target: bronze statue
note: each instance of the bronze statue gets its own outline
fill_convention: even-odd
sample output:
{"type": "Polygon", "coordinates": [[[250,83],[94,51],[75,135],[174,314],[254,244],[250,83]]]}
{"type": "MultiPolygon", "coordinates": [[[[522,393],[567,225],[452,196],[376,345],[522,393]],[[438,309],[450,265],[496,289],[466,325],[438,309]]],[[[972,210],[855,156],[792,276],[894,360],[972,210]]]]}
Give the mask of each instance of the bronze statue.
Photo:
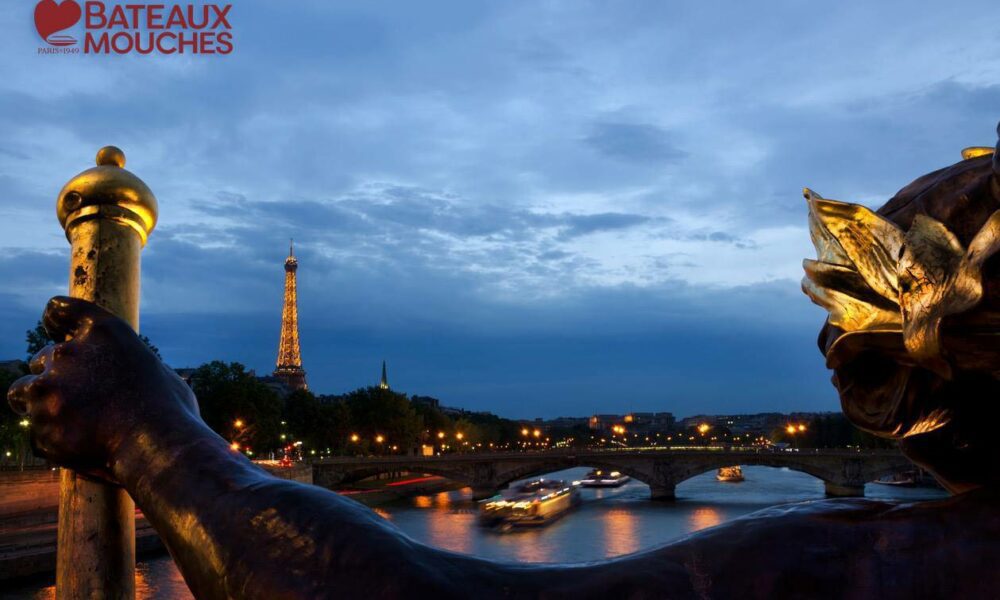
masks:
{"type": "Polygon", "coordinates": [[[811,232],[819,260],[805,260],[804,292],[831,314],[818,339],[841,396],[843,411],[858,426],[877,435],[898,440],[907,457],[934,474],[953,493],[997,484],[1000,447],[995,443],[1000,404],[992,400],[1000,394],[1000,261],[992,258],[1000,248],[1000,156],[990,148],[968,148],[963,153],[963,161],[915,180],[876,212],[862,206],[827,200],[807,189],[811,232]]]}
{"type": "Polygon", "coordinates": [[[200,598],[694,598],[891,598],[992,597],[1000,587],[1000,575],[994,564],[1000,542],[991,429],[995,427],[996,353],[997,270],[989,257],[996,248],[994,211],[1000,207],[999,166],[984,154],[916,180],[878,212],[808,196],[820,261],[807,263],[806,291],[832,315],[820,338],[848,415],[864,429],[900,439],[905,451],[959,494],[944,501],[902,504],[856,498],[797,504],[767,509],[646,552],[584,565],[523,565],[494,562],[432,548],[411,539],[363,506],[322,488],[272,478],[205,426],[190,388],[152,354],[127,323],[89,302],[57,296],[46,307],[43,323],[58,344],[42,350],[31,362],[31,374],[14,383],[8,395],[12,408],[31,419],[31,441],[37,453],[86,475],[124,487],[160,534],[194,594],[200,598]]]}

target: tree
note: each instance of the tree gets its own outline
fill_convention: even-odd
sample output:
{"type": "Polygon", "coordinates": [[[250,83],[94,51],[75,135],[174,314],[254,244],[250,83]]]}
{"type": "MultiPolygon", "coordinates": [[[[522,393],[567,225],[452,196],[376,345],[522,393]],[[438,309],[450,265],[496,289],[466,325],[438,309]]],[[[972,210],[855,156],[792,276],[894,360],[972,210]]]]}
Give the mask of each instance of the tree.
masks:
{"type": "Polygon", "coordinates": [[[198,401],[202,418],[217,433],[229,441],[233,441],[237,435],[242,445],[251,447],[258,453],[275,450],[282,444],[280,439],[282,404],[281,400],[273,390],[262,383],[242,364],[215,361],[197,367],[191,378],[192,386],[198,401]]]}
{"type": "MultiPolygon", "coordinates": [[[[5,401],[0,411],[0,458],[3,462],[14,458],[23,467],[25,461],[30,453],[26,428],[21,425],[23,417],[14,412],[5,401]],[[6,455],[10,451],[10,456],[6,455]]],[[[0,390],[6,392],[14,381],[26,373],[25,365],[21,363],[21,369],[0,369],[0,390]]]]}
{"type": "Polygon", "coordinates": [[[367,387],[353,391],[345,396],[345,402],[350,412],[352,423],[356,428],[363,448],[365,443],[374,453],[390,453],[393,446],[397,448],[396,452],[405,452],[419,443],[423,428],[423,421],[417,414],[406,395],[389,390],[376,387],[367,387]],[[378,441],[380,435],[382,442],[378,441]]]}
{"type": "Polygon", "coordinates": [[[36,354],[46,346],[52,344],[53,342],[44,328],[40,319],[34,328],[26,331],[27,353],[27,359],[29,360],[36,354]]]}
{"type": "MultiPolygon", "coordinates": [[[[27,352],[28,361],[38,352],[46,346],[55,342],[50,338],[41,321],[39,320],[34,328],[26,332],[27,352]]],[[[140,334],[139,338],[161,361],[162,358],[157,347],[153,345],[148,337],[140,334]]]]}

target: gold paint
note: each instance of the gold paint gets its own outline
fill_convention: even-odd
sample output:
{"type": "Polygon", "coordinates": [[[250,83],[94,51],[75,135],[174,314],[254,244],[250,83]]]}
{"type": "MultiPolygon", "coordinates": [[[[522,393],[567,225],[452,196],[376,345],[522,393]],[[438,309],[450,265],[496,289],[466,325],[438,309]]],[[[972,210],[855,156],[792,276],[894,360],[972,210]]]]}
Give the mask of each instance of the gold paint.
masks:
{"type": "MultiPolygon", "coordinates": [[[[882,335],[895,333],[901,336],[905,351],[914,362],[946,378],[951,378],[951,369],[940,343],[940,324],[945,317],[968,311],[982,299],[982,266],[1000,247],[1000,210],[993,214],[966,249],[945,225],[926,215],[918,215],[907,232],[863,206],[825,199],[807,188],[804,192],[809,208],[810,231],[819,260],[805,260],[802,288],[812,301],[828,311],[831,324],[846,332],[828,350],[828,364],[836,355],[835,348],[852,334],[863,332],[882,335]]],[[[921,427],[935,427],[935,423],[928,422],[921,427]]]]}
{"type": "Polygon", "coordinates": [[[961,152],[962,160],[967,160],[975,158],[994,154],[996,148],[990,147],[982,147],[975,146],[964,148],[961,152]]]}

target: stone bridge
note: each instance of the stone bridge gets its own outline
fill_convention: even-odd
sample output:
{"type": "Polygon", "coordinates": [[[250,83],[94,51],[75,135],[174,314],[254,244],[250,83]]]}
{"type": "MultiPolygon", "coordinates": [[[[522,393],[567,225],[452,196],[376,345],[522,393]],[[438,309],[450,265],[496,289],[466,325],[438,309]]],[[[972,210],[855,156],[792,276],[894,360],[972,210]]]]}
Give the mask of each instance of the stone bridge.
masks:
{"type": "Polygon", "coordinates": [[[389,456],[385,457],[340,457],[320,459],[313,462],[313,481],[318,485],[331,488],[386,472],[410,472],[436,475],[470,485],[476,498],[488,497],[514,481],[568,468],[585,466],[619,471],[647,484],[654,499],[674,499],[676,485],[701,473],[732,465],[760,465],[800,471],[821,479],[829,496],[862,496],[865,483],[880,477],[912,469],[913,465],[898,451],[817,450],[807,449],[781,451],[760,449],[686,449],[682,450],[614,450],[546,451],[518,453],[456,454],[428,457],[389,456]]]}

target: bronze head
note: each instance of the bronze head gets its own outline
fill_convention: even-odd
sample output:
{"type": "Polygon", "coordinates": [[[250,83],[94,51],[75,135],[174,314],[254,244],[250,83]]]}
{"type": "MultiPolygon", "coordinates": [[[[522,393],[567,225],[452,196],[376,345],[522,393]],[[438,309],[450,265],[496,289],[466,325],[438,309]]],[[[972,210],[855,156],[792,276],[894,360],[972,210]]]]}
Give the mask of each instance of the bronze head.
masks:
{"type": "Polygon", "coordinates": [[[809,207],[810,232],[819,257],[804,261],[803,291],[831,314],[818,338],[841,398],[843,411],[856,425],[879,436],[896,439],[907,456],[931,472],[951,491],[960,492],[978,487],[999,485],[1000,433],[1000,261],[993,256],[1000,251],[1000,155],[995,148],[967,148],[961,162],[916,179],[875,212],[859,205],[824,199],[807,188],[805,194],[809,207]]]}

